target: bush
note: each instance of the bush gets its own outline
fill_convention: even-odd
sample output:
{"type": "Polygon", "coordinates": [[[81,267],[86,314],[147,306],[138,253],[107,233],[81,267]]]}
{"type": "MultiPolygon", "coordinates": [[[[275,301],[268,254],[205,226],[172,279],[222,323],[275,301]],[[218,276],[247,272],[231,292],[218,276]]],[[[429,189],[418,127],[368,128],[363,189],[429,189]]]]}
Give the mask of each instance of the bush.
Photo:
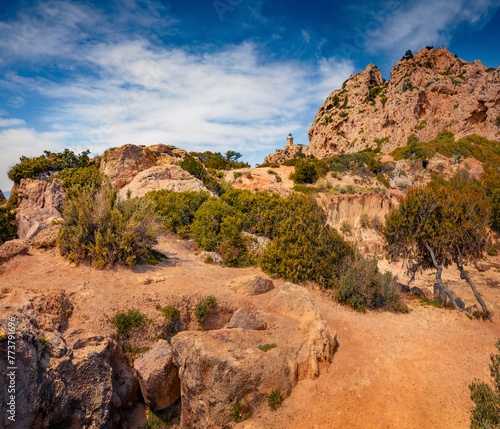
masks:
{"type": "Polygon", "coordinates": [[[5,205],[0,207],[0,245],[9,240],[15,239],[17,236],[17,229],[15,220],[16,218],[16,213],[12,209],[12,207],[9,202],[5,205]]]}
{"type": "Polygon", "coordinates": [[[195,219],[192,225],[192,230],[195,241],[202,249],[209,251],[218,251],[226,265],[234,266],[238,265],[246,254],[245,238],[242,236],[243,224],[243,220],[237,211],[232,207],[222,200],[218,200],[214,198],[211,198],[199,208],[195,214],[195,219]]]}
{"type": "Polygon", "coordinates": [[[93,266],[99,268],[116,263],[133,267],[137,261],[149,259],[156,254],[150,249],[156,242],[158,226],[152,203],[146,199],[129,199],[122,201],[117,198],[117,189],[108,184],[98,190],[88,187],[82,188],[69,192],[62,208],[64,222],[60,230],[58,238],[58,245],[62,255],[67,257],[72,262],[91,262],[93,266]]]}
{"type": "Polygon", "coordinates": [[[143,327],[151,321],[148,318],[138,310],[130,309],[125,312],[119,312],[109,320],[116,328],[118,334],[122,335],[129,336],[133,329],[143,327]]]}
{"type": "Polygon", "coordinates": [[[351,227],[350,223],[346,220],[345,220],[341,223],[340,230],[341,232],[345,234],[347,234],[351,232],[351,227]]]}
{"type": "Polygon", "coordinates": [[[208,174],[208,173],[200,162],[194,158],[186,158],[178,165],[195,177],[202,181],[206,188],[212,192],[217,195],[222,195],[222,188],[216,176],[208,174]]]}
{"type": "Polygon", "coordinates": [[[367,213],[363,213],[360,217],[360,224],[361,228],[365,229],[370,227],[371,223],[369,217],[367,213]]]}
{"type": "Polygon", "coordinates": [[[93,163],[87,166],[71,168],[63,170],[57,173],[56,177],[62,180],[63,184],[63,187],[66,191],[76,186],[88,186],[97,188],[102,184],[103,175],[99,173],[99,164],[93,163]]]}
{"type": "Polygon", "coordinates": [[[487,250],[487,254],[490,256],[498,256],[499,253],[500,243],[490,243],[488,246],[487,250]]]}
{"type": "Polygon", "coordinates": [[[197,192],[192,191],[182,192],[177,192],[166,190],[150,191],[146,197],[154,202],[156,213],[160,218],[165,229],[185,237],[189,235],[191,231],[191,226],[194,221],[196,212],[203,203],[209,199],[209,193],[201,191],[197,192]]]}
{"type": "Polygon", "coordinates": [[[89,150],[85,151],[78,155],[66,148],[62,153],[53,153],[45,150],[43,156],[31,158],[23,156],[19,158],[21,162],[12,167],[8,173],[8,177],[17,184],[24,178],[36,179],[40,173],[52,171],[59,171],[72,168],[85,167],[89,165],[89,150]]]}
{"type": "Polygon", "coordinates": [[[319,177],[319,173],[314,162],[307,160],[298,160],[295,164],[295,171],[290,175],[290,179],[296,184],[311,184],[315,182],[319,177]]]}
{"type": "Polygon", "coordinates": [[[268,397],[268,402],[269,406],[272,411],[276,411],[282,404],[284,400],[283,396],[279,390],[276,390],[271,393],[268,397]]]}
{"type": "Polygon", "coordinates": [[[167,307],[161,308],[158,310],[162,313],[166,320],[167,324],[165,329],[167,334],[174,330],[174,328],[176,324],[180,318],[180,312],[179,310],[175,308],[170,306],[165,306],[167,307]]]}
{"type": "Polygon", "coordinates": [[[355,257],[346,264],[346,268],[339,279],[336,297],[339,302],[353,307],[355,310],[364,312],[366,308],[370,308],[375,309],[382,308],[389,310],[408,312],[407,307],[401,302],[401,298],[397,290],[396,279],[389,271],[383,274],[379,271],[376,259],[365,259],[359,252],[355,257]]]}
{"type": "MultiPolygon", "coordinates": [[[[469,386],[471,399],[475,404],[471,417],[471,429],[491,429],[500,428],[500,353],[490,354],[490,373],[493,380],[493,388],[483,382],[476,380],[469,386]]],[[[500,339],[496,344],[496,349],[500,352],[500,339]]]]}
{"type": "Polygon", "coordinates": [[[198,322],[201,324],[205,321],[211,309],[213,309],[217,304],[215,296],[209,296],[204,298],[200,298],[195,306],[194,314],[198,322]]]}
{"type": "Polygon", "coordinates": [[[228,151],[223,155],[218,152],[215,153],[208,151],[204,152],[191,152],[191,156],[192,155],[198,158],[201,162],[207,169],[222,170],[228,170],[249,167],[249,163],[240,162],[236,161],[243,156],[239,153],[234,151],[228,151]]]}
{"type": "Polygon", "coordinates": [[[232,415],[232,417],[234,422],[238,423],[238,422],[246,420],[252,417],[253,413],[253,411],[250,405],[246,403],[245,404],[241,404],[238,398],[236,402],[233,406],[232,415]]]}
{"type": "Polygon", "coordinates": [[[350,255],[352,251],[350,247],[338,234],[335,230],[326,224],[326,215],[313,198],[300,194],[292,194],[283,201],[275,237],[262,254],[260,264],[264,271],[281,276],[287,280],[298,282],[313,280],[325,287],[330,287],[333,281],[340,263],[345,257],[350,255]]]}
{"type": "Polygon", "coordinates": [[[498,188],[493,191],[493,194],[491,200],[491,209],[492,225],[492,229],[496,231],[496,232],[500,232],[500,188],[498,188]]]}
{"type": "Polygon", "coordinates": [[[405,60],[414,58],[413,57],[413,54],[411,50],[407,50],[403,56],[401,60],[405,60]]]}

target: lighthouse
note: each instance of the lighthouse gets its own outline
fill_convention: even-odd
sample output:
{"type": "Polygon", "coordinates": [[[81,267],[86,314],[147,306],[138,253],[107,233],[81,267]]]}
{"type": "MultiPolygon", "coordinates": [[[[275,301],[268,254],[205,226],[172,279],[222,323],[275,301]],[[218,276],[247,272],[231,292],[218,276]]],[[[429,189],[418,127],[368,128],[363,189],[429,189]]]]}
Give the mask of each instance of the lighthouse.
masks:
{"type": "Polygon", "coordinates": [[[287,138],[287,147],[289,147],[293,146],[293,137],[291,133],[290,132],[287,138]]]}

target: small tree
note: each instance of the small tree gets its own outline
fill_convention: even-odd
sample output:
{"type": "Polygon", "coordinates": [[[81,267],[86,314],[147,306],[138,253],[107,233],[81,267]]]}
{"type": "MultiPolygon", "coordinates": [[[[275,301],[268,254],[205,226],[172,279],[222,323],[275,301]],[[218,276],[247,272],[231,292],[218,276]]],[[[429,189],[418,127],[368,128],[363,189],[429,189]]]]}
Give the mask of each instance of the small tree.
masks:
{"type": "Polygon", "coordinates": [[[407,50],[405,53],[405,54],[402,58],[402,60],[412,59],[413,58],[413,54],[411,50],[407,50]]]}
{"type": "Polygon", "coordinates": [[[460,278],[468,282],[485,315],[490,313],[471,279],[464,268],[464,262],[472,262],[481,259],[488,244],[488,234],[487,229],[490,218],[484,196],[477,181],[469,179],[467,173],[459,173],[448,182],[437,178],[424,188],[410,190],[397,209],[388,214],[386,221],[386,225],[383,231],[387,244],[386,248],[393,259],[401,257],[408,261],[407,271],[413,281],[417,272],[427,269],[437,269],[436,280],[449,299],[455,309],[459,308],[451,292],[443,282],[441,276],[443,269],[454,263],[460,272],[460,278]]]}

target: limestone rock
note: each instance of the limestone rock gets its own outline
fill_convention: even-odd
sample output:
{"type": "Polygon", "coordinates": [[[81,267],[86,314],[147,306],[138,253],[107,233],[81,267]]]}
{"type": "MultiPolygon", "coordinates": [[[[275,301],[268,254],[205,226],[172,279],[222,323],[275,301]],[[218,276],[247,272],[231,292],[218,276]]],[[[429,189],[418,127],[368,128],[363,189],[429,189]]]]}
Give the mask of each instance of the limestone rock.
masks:
{"type": "Polygon", "coordinates": [[[201,181],[190,174],[179,166],[175,165],[164,165],[152,167],[138,174],[131,182],[120,189],[119,194],[121,198],[125,198],[130,190],[131,197],[140,197],[151,191],[163,189],[177,192],[190,191],[208,191],[201,181]]]}
{"type": "Polygon", "coordinates": [[[32,209],[47,209],[52,208],[57,209],[63,202],[65,198],[65,193],[62,187],[62,180],[55,178],[50,182],[42,180],[22,179],[17,189],[19,199],[18,208],[21,211],[32,209]]]}
{"type": "Polygon", "coordinates": [[[140,358],[136,359],[134,363],[134,367],[138,375],[141,390],[146,403],[152,410],[161,410],[175,403],[180,396],[180,382],[177,369],[173,363],[173,354],[172,349],[168,342],[164,340],[159,340],[154,347],[140,358]]]}
{"type": "Polygon", "coordinates": [[[500,130],[495,121],[500,114],[500,71],[484,67],[479,61],[471,63],[456,57],[445,48],[428,49],[424,48],[415,54],[413,58],[399,61],[391,71],[391,79],[385,83],[378,68],[371,64],[363,71],[350,77],[342,88],[333,92],[320,109],[309,131],[310,146],[307,151],[320,159],[335,153],[353,153],[362,150],[367,146],[375,148],[378,140],[383,153],[388,153],[397,147],[406,145],[409,136],[414,133],[419,141],[429,141],[444,129],[453,132],[457,139],[468,135],[475,134],[493,140],[500,140],[500,130]]]}
{"type": "Polygon", "coordinates": [[[216,265],[221,265],[222,263],[222,257],[216,252],[205,251],[201,251],[198,255],[198,259],[202,262],[208,262],[212,263],[216,265]]]}
{"type": "Polygon", "coordinates": [[[248,238],[248,243],[247,248],[249,252],[255,255],[261,255],[269,244],[270,244],[271,240],[267,237],[254,234],[243,231],[242,234],[243,236],[248,238]]]}
{"type": "Polygon", "coordinates": [[[17,255],[22,254],[27,254],[29,250],[30,245],[26,240],[17,239],[11,240],[6,242],[0,246],[0,261],[6,261],[11,258],[17,255]]]}
{"type": "Polygon", "coordinates": [[[262,294],[268,292],[274,288],[273,283],[271,280],[263,278],[257,275],[250,275],[248,276],[244,276],[233,279],[230,284],[230,287],[237,292],[244,295],[257,295],[262,294]]]}
{"type": "Polygon", "coordinates": [[[19,211],[16,215],[16,221],[18,237],[24,239],[31,240],[45,228],[50,225],[55,221],[62,221],[61,215],[55,207],[47,207],[45,208],[30,208],[19,211]]]}
{"type": "Polygon", "coordinates": [[[239,328],[253,330],[264,330],[267,328],[267,324],[259,318],[251,311],[247,308],[243,307],[235,311],[229,322],[225,327],[225,329],[230,329],[239,328]]]}
{"type": "Polygon", "coordinates": [[[278,329],[271,332],[238,328],[207,331],[184,331],[171,338],[175,364],[179,369],[182,405],[181,427],[212,428],[223,428],[228,426],[231,420],[228,410],[228,400],[235,397],[254,406],[267,400],[267,396],[274,390],[279,390],[286,398],[299,380],[309,377],[313,378],[318,376],[320,366],[326,366],[331,361],[337,344],[335,335],[331,333],[327,324],[309,292],[303,287],[287,283],[278,289],[266,311],[271,311],[279,327],[279,320],[287,320],[287,329],[282,331],[278,329]],[[274,342],[277,346],[264,353],[258,346],[274,342]]]}
{"type": "Polygon", "coordinates": [[[478,261],[476,264],[476,269],[477,267],[478,271],[483,272],[490,270],[491,266],[491,265],[483,261],[478,261]]]}
{"type": "Polygon", "coordinates": [[[56,224],[54,225],[50,225],[43,229],[36,235],[32,241],[32,244],[39,247],[52,247],[56,246],[57,242],[57,238],[61,225],[56,224]]]}
{"type": "Polygon", "coordinates": [[[128,144],[123,146],[106,150],[103,154],[100,166],[100,172],[106,175],[112,184],[120,188],[124,186],[134,178],[140,171],[145,170],[155,165],[155,156],[148,148],[128,144]]]}

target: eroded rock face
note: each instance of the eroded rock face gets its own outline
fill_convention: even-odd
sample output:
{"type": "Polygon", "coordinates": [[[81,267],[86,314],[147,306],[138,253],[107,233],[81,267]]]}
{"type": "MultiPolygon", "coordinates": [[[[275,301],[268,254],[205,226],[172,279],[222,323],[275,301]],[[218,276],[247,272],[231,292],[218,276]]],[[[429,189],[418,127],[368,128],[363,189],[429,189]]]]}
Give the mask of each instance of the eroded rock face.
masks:
{"type": "MultiPolygon", "coordinates": [[[[15,422],[3,420],[6,429],[67,427],[76,428],[97,428],[118,427],[120,419],[119,411],[133,406],[137,399],[137,385],[131,368],[126,365],[123,353],[113,338],[106,338],[77,330],[63,332],[72,311],[73,306],[64,292],[54,291],[47,295],[17,289],[1,291],[0,300],[0,330],[6,334],[8,324],[7,317],[16,316],[16,334],[16,417],[15,422]]],[[[1,341],[0,346],[0,371],[7,375],[7,341],[1,341]]],[[[0,391],[0,412],[5,418],[9,400],[7,389],[0,391]]]]}
{"type": "Polygon", "coordinates": [[[145,170],[155,165],[155,155],[147,148],[128,144],[123,146],[106,150],[102,156],[100,167],[100,172],[106,175],[109,179],[111,183],[119,188],[123,187],[126,183],[131,181],[140,171],[145,170]]]}
{"type": "Polygon", "coordinates": [[[122,188],[119,192],[120,197],[125,198],[129,190],[132,197],[140,197],[151,191],[164,189],[177,192],[190,191],[208,191],[201,181],[193,176],[185,170],[178,166],[170,164],[171,165],[158,166],[152,167],[140,173],[128,184],[122,188]]]}
{"type": "Polygon", "coordinates": [[[26,240],[17,239],[11,240],[6,242],[0,246],[0,262],[5,261],[17,255],[22,254],[28,254],[30,245],[26,240]]]}
{"type": "Polygon", "coordinates": [[[173,360],[173,352],[169,343],[164,340],[159,340],[152,349],[134,362],[134,367],[138,375],[141,389],[146,404],[153,410],[161,410],[173,404],[180,396],[180,382],[177,369],[174,365],[173,360]]]}
{"type": "Polygon", "coordinates": [[[327,324],[309,292],[302,286],[286,283],[275,291],[270,292],[273,296],[261,317],[274,323],[278,326],[286,319],[287,330],[278,329],[271,331],[253,330],[237,328],[216,330],[204,332],[196,331],[182,332],[171,338],[175,364],[179,369],[182,404],[181,427],[212,428],[222,428],[227,426],[231,420],[230,412],[231,402],[235,397],[254,406],[267,400],[267,396],[274,390],[279,390],[286,398],[299,380],[309,377],[313,378],[318,376],[321,367],[328,365],[331,361],[337,344],[335,333],[331,333],[327,324]],[[267,344],[276,345],[265,352],[258,347],[267,344]]]}
{"type": "Polygon", "coordinates": [[[409,136],[414,133],[419,141],[428,141],[445,129],[454,132],[457,139],[474,133],[492,140],[500,140],[500,127],[495,123],[500,113],[500,69],[487,69],[478,61],[470,63],[456,57],[445,48],[428,49],[424,48],[411,59],[402,60],[393,67],[389,82],[384,82],[378,68],[371,63],[363,72],[351,76],[342,89],[334,91],[320,109],[309,131],[310,146],[308,151],[321,159],[333,153],[355,153],[367,147],[376,147],[378,138],[383,153],[388,153],[397,147],[406,145],[409,136]]]}

